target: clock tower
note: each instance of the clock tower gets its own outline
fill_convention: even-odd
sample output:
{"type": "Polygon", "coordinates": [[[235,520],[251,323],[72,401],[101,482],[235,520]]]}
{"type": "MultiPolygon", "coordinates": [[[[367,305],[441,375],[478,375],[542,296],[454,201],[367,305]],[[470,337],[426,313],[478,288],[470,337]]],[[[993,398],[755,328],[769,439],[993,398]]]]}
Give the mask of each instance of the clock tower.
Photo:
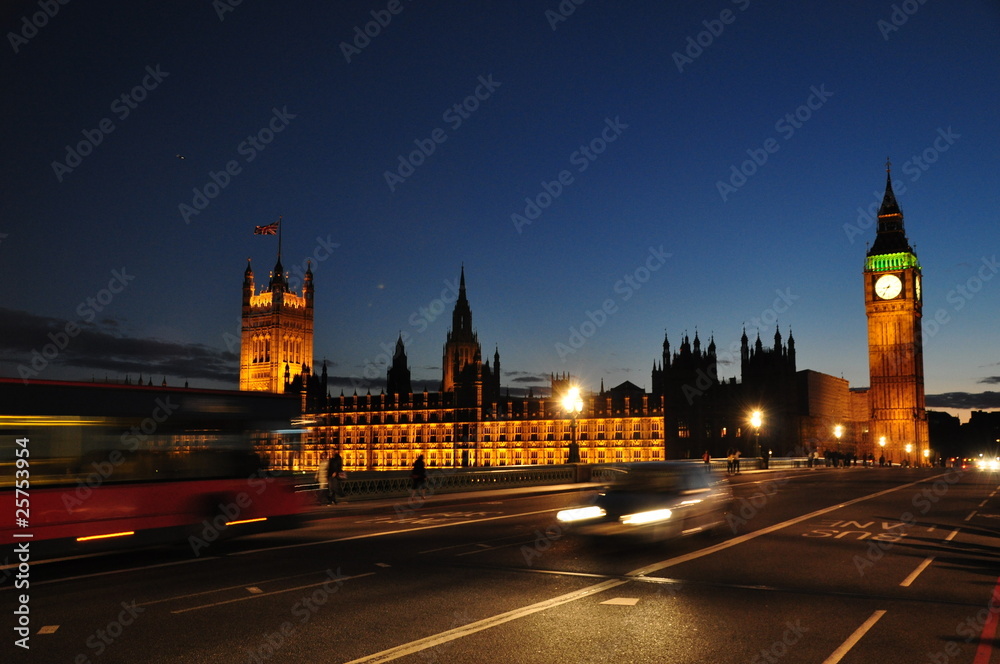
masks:
{"type": "Polygon", "coordinates": [[[925,403],[921,318],[922,314],[921,266],[904,232],[903,215],[894,195],[887,161],[887,178],[885,194],[879,210],[876,240],[867,253],[864,269],[865,304],[868,323],[870,435],[876,455],[883,454],[894,463],[909,462],[911,466],[926,463],[925,451],[929,449],[928,427],[925,403]]]}

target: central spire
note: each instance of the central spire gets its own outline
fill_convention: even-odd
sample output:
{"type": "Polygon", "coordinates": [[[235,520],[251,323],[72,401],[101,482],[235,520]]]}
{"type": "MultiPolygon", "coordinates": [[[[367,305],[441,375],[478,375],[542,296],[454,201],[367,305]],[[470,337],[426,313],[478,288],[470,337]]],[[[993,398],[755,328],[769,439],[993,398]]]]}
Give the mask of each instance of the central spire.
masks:
{"type": "Polygon", "coordinates": [[[453,320],[451,333],[455,339],[470,340],[473,338],[473,333],[471,319],[471,308],[468,301],[466,293],[466,287],[463,264],[461,270],[458,298],[453,311],[453,320]]]}
{"type": "Polygon", "coordinates": [[[891,173],[891,162],[887,158],[886,167],[887,176],[886,187],[882,203],[878,212],[878,218],[877,235],[874,243],[868,253],[868,257],[888,254],[903,253],[913,253],[905,234],[903,219],[903,214],[896,199],[892,186],[891,173]]]}
{"type": "Polygon", "coordinates": [[[886,184],[886,188],[882,203],[878,213],[879,218],[891,215],[903,215],[894,194],[892,187],[891,176],[891,162],[887,157],[886,165],[887,179],[886,184]]]}

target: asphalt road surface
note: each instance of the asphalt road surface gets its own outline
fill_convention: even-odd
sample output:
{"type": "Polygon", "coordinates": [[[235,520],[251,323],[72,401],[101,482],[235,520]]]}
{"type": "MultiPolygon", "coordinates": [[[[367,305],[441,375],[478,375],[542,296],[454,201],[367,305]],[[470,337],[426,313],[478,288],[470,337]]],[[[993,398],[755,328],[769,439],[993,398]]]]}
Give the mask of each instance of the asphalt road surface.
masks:
{"type": "MultiPolygon", "coordinates": [[[[3,661],[95,663],[128,662],[497,662],[928,663],[999,663],[1000,569],[996,547],[1000,530],[1000,475],[975,471],[858,468],[745,473],[731,480],[737,503],[725,532],[652,545],[589,542],[562,531],[555,518],[556,510],[582,502],[586,493],[562,491],[538,495],[434,496],[420,506],[385,501],[318,508],[307,526],[297,530],[217,542],[195,558],[183,546],[37,563],[30,568],[30,651],[15,646],[16,634],[8,627],[0,652],[3,661]]],[[[16,599],[9,574],[0,593],[5,624],[14,627],[16,599]]]]}

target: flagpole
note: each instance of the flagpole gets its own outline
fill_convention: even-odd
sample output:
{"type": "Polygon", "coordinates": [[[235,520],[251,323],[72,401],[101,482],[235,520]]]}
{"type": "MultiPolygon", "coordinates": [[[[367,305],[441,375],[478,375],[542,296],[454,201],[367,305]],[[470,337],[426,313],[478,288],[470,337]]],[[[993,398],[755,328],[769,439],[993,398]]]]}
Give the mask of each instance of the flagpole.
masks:
{"type": "Polygon", "coordinates": [[[278,237],[279,241],[278,252],[278,256],[279,262],[281,257],[282,235],[282,224],[281,222],[283,217],[279,215],[278,226],[278,237]]]}

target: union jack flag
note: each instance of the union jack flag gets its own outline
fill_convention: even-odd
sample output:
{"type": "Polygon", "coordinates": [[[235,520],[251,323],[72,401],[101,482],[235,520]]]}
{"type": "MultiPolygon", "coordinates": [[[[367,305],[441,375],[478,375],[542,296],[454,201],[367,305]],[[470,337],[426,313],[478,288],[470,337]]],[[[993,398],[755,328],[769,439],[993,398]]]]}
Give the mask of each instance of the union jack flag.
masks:
{"type": "Polygon", "coordinates": [[[254,234],[263,235],[276,235],[279,226],[279,222],[275,222],[264,226],[255,226],[254,230],[254,234]]]}

